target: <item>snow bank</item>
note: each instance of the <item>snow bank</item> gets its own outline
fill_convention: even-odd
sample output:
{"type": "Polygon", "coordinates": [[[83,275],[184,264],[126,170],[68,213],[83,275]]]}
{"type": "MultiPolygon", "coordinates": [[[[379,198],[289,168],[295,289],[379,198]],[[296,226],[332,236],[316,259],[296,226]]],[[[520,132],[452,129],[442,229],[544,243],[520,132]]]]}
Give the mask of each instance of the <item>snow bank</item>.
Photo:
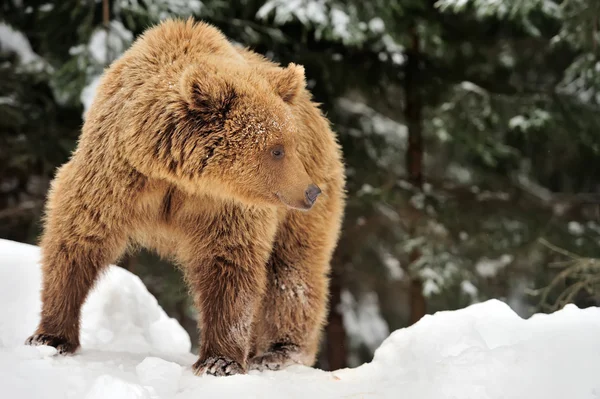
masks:
{"type": "Polygon", "coordinates": [[[0,240],[0,391],[5,398],[85,398],[263,398],[413,398],[417,399],[568,398],[586,399],[598,398],[600,388],[600,308],[580,310],[571,305],[551,315],[536,315],[528,320],[521,319],[503,303],[493,300],[460,310],[427,316],[414,326],[396,331],[377,349],[373,361],[358,368],[341,370],[331,373],[300,366],[277,372],[252,372],[248,375],[228,377],[194,377],[190,368],[195,358],[190,352],[189,338],[179,324],[168,318],[137,277],[122,269],[113,266],[91,295],[83,310],[82,350],[74,356],[56,357],[51,347],[25,347],[22,343],[33,330],[38,319],[40,274],[37,262],[39,254],[37,247],[0,240]]]}

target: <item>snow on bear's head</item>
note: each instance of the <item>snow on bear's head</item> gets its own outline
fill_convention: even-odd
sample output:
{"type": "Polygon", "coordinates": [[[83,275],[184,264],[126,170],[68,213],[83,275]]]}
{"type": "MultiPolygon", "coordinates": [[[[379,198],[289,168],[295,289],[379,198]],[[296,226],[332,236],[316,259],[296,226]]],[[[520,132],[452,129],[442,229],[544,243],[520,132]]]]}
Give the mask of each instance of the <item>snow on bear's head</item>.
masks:
{"type": "Polygon", "coordinates": [[[187,67],[180,76],[179,89],[186,108],[180,113],[181,137],[178,141],[183,148],[188,169],[197,174],[199,183],[204,187],[227,196],[233,196],[249,204],[284,204],[288,207],[305,210],[311,208],[320,192],[307,173],[297,150],[297,128],[291,107],[305,85],[304,68],[291,63],[287,68],[272,68],[259,70],[243,62],[238,63],[230,59],[221,60],[215,56],[207,60],[187,67]]]}

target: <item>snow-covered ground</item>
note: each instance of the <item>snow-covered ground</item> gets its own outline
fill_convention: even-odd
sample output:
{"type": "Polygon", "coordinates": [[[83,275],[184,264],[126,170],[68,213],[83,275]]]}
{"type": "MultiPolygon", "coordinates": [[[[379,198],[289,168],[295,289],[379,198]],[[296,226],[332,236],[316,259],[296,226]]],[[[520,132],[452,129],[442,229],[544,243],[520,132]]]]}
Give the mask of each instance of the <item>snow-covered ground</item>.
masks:
{"type": "Polygon", "coordinates": [[[13,399],[30,398],[54,399],[59,398],[109,399],[132,398],[336,398],[486,399],[490,398],[531,399],[585,399],[600,398],[600,308],[581,310],[571,305],[551,315],[536,315],[528,320],[520,319],[507,305],[495,300],[471,306],[465,309],[428,316],[412,327],[396,331],[379,347],[372,362],[356,368],[329,372],[298,366],[276,372],[252,372],[248,375],[228,377],[195,377],[189,368],[196,358],[190,353],[190,338],[177,322],[167,316],[137,277],[120,268],[112,267],[91,295],[83,310],[82,350],[75,355],[67,357],[54,356],[53,348],[23,346],[23,342],[36,326],[40,304],[38,297],[40,278],[37,247],[0,240],[0,397],[13,399]]]}

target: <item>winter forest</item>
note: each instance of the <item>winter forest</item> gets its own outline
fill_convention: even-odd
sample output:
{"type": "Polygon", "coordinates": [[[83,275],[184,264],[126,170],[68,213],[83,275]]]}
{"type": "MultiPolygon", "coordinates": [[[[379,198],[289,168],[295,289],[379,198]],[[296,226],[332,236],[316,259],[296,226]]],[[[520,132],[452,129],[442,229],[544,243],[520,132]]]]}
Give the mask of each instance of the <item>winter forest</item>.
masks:
{"type": "MultiPolygon", "coordinates": [[[[248,47],[284,65],[293,62],[304,65],[309,88],[338,135],[346,163],[348,199],[342,233],[332,264],[329,318],[317,365],[321,370],[336,370],[369,362],[380,345],[395,330],[413,325],[424,316],[498,298],[524,319],[536,313],[551,313],[573,303],[580,308],[600,306],[600,1],[594,0],[163,0],[2,0],[0,4],[0,238],[36,245],[47,191],[57,167],[67,161],[77,142],[84,117],[103,69],[120,56],[146,28],[168,17],[196,18],[216,25],[236,44],[248,47]]],[[[169,316],[177,320],[190,336],[194,352],[197,348],[196,312],[178,270],[153,254],[142,250],[122,258],[118,265],[137,275],[169,316]]]]}

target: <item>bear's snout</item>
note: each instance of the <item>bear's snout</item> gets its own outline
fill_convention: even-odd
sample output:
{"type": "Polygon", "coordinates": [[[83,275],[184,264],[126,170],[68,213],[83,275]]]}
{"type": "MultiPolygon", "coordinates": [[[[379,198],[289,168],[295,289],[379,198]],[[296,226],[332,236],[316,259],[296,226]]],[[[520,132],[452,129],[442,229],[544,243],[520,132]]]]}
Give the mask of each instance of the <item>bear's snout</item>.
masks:
{"type": "Polygon", "coordinates": [[[305,193],[305,198],[307,205],[311,206],[316,202],[317,198],[321,192],[320,188],[314,184],[310,184],[306,190],[305,193]]]}

